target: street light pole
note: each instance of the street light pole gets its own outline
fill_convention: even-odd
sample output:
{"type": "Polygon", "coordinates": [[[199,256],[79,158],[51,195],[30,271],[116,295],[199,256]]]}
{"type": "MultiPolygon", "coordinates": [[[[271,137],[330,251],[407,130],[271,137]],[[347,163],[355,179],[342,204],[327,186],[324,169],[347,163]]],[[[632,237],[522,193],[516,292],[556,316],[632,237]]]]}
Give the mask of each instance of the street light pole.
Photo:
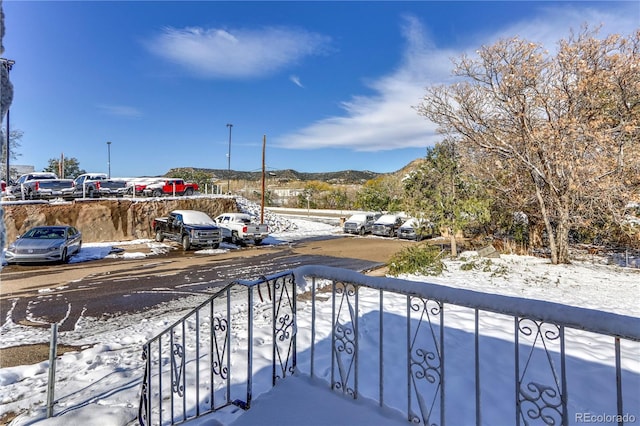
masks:
{"type": "MultiPolygon", "coordinates": [[[[6,177],[6,181],[8,185],[10,178],[10,111],[11,110],[7,109],[6,137],[6,173],[5,171],[6,177]]],[[[7,70],[7,77],[16,61],[4,58],[0,58],[0,61],[7,70]]]]}
{"type": "Polygon", "coordinates": [[[108,151],[108,179],[111,179],[111,168],[110,151],[111,141],[107,141],[108,151]]]}
{"type": "Polygon", "coordinates": [[[229,128],[229,134],[228,155],[228,179],[227,194],[231,193],[230,192],[230,171],[231,151],[231,133],[233,125],[229,123],[225,125],[229,128]]]}

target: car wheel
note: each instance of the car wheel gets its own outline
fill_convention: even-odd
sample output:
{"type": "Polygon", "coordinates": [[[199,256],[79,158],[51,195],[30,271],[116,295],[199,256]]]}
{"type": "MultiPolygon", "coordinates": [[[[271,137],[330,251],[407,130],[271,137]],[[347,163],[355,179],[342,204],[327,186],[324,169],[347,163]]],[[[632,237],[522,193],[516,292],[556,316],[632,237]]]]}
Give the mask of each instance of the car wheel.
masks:
{"type": "Polygon", "coordinates": [[[191,246],[190,239],[188,235],[184,235],[182,239],[182,246],[185,251],[189,250],[191,246]]]}
{"type": "Polygon", "coordinates": [[[240,240],[238,236],[237,232],[233,231],[235,232],[232,232],[231,241],[231,243],[235,245],[239,245],[240,244],[240,240]]]}
{"type": "Polygon", "coordinates": [[[164,236],[160,230],[157,230],[155,236],[155,241],[158,242],[163,242],[164,240],[164,236]]]}
{"type": "Polygon", "coordinates": [[[65,248],[62,253],[61,258],[61,263],[67,263],[69,259],[67,252],[67,249],[65,248]]]}
{"type": "Polygon", "coordinates": [[[193,195],[193,189],[191,188],[187,188],[185,191],[184,195],[186,196],[190,196],[193,195]]]}
{"type": "Polygon", "coordinates": [[[262,239],[258,239],[260,238],[254,240],[255,245],[260,245],[262,243],[262,239]]]}
{"type": "Polygon", "coordinates": [[[214,249],[218,249],[220,245],[219,243],[216,243],[212,245],[213,250],[214,249]]]}
{"type": "Polygon", "coordinates": [[[156,197],[160,197],[161,195],[161,191],[157,189],[152,191],[152,196],[156,197]]]}
{"type": "Polygon", "coordinates": [[[361,236],[365,235],[365,228],[363,227],[362,226],[359,230],[359,235],[361,235],[361,236]]]}

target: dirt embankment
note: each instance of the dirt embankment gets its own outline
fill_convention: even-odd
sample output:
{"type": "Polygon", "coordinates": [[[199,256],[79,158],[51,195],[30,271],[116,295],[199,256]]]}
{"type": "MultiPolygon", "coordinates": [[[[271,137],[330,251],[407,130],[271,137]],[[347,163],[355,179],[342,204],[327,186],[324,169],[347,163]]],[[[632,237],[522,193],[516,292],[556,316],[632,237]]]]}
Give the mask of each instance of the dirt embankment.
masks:
{"type": "Polygon", "coordinates": [[[77,227],[83,234],[83,242],[124,241],[154,237],[151,225],[153,218],[165,216],[171,211],[177,209],[191,209],[203,211],[213,217],[228,211],[238,211],[236,199],[227,197],[194,197],[175,199],[147,199],[135,200],[131,199],[79,201],[62,204],[3,204],[6,239],[8,243],[33,226],[66,224],[77,227]]]}

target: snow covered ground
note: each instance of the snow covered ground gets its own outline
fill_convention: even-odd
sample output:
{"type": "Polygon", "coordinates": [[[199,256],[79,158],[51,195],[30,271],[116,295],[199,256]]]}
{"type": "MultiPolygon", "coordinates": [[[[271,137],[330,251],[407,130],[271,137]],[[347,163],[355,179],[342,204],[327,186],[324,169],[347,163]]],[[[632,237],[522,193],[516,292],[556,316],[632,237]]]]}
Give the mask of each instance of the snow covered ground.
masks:
{"type": "MultiPolygon", "coordinates": [[[[143,369],[141,350],[143,344],[175,321],[207,296],[201,296],[170,303],[143,314],[127,315],[107,320],[83,317],[74,331],[61,333],[58,343],[81,346],[82,350],[61,355],[56,364],[56,403],[53,418],[46,419],[46,394],[49,362],[0,369],[0,415],[13,412],[22,413],[10,425],[128,425],[135,421],[143,369]]],[[[601,258],[591,257],[569,265],[551,266],[546,259],[524,256],[504,255],[490,263],[468,251],[459,260],[447,261],[447,271],[440,277],[406,276],[402,278],[485,292],[537,299],[640,317],[640,270],[609,265],[601,258]],[[470,270],[460,267],[471,263],[477,266],[470,270]]],[[[600,371],[610,371],[613,361],[611,341],[586,334],[570,349],[576,358],[592,360],[587,365],[595,368],[590,374],[570,376],[570,389],[586,393],[579,399],[581,406],[571,407],[571,411],[603,415],[615,415],[615,380],[600,380],[600,371]]],[[[640,421],[640,345],[623,342],[622,353],[626,393],[625,409],[636,421],[640,421]]],[[[49,342],[49,330],[31,328],[12,323],[8,311],[0,328],[0,347],[49,342]]],[[[328,235],[340,230],[336,226],[296,219],[270,237],[280,241],[291,241],[316,235],[328,235]]],[[[491,375],[509,355],[504,354],[504,339],[486,339],[493,344],[482,349],[496,358],[485,374],[491,375]]],[[[271,406],[275,416],[284,407],[292,413],[306,408],[293,406],[271,394],[271,404],[260,404],[259,394],[254,396],[255,407],[261,405],[263,410],[271,406]]],[[[85,244],[82,256],[112,256],[125,258],[123,253],[109,254],[114,244],[85,244]]],[[[467,368],[458,377],[459,382],[447,392],[447,397],[455,402],[458,390],[473,387],[472,369],[467,368]]],[[[513,424],[513,418],[488,403],[483,414],[484,421],[494,425],[497,419],[507,419],[501,424],[513,424]]],[[[448,323],[449,328],[472,332],[474,323],[467,314],[454,315],[448,323]]],[[[316,407],[335,407],[331,393],[314,392],[316,407]]],[[[321,425],[328,421],[329,410],[319,409],[311,423],[321,425]]],[[[514,323],[496,321],[494,332],[500,336],[503,327],[512,330],[514,323]]],[[[302,392],[308,384],[291,382],[290,393],[302,392]]],[[[254,352],[255,358],[270,359],[271,346],[264,346],[265,353],[254,352]]],[[[465,410],[461,410],[458,420],[466,423],[465,410]]],[[[472,406],[469,402],[458,401],[457,407],[472,406]]],[[[126,256],[146,256],[146,254],[128,252],[126,256]]],[[[330,301],[319,309],[331,310],[330,301]]],[[[309,412],[297,412],[301,416],[309,416],[309,412]]],[[[387,314],[398,317],[399,313],[391,311],[387,314]]],[[[154,247],[155,242],[140,242],[154,247]]],[[[569,418],[571,424],[577,423],[575,418],[569,418]]],[[[392,353],[384,359],[395,359],[392,353]]],[[[191,424],[206,424],[203,420],[191,424]]]]}

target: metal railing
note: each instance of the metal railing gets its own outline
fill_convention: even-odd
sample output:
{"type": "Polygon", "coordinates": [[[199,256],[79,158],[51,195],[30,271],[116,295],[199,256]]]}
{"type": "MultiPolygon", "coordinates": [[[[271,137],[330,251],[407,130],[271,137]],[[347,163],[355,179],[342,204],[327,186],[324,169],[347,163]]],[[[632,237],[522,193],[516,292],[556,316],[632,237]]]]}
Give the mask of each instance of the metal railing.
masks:
{"type": "Polygon", "coordinates": [[[270,375],[269,386],[294,373],[324,378],[332,390],[354,398],[364,397],[401,411],[408,422],[427,425],[496,423],[490,416],[498,404],[501,417],[507,413],[513,420],[497,419],[512,424],[570,424],[595,418],[580,412],[581,401],[572,399],[571,377],[603,370],[612,372],[608,379],[598,376],[597,384],[608,381],[615,394],[608,421],[620,424],[637,420],[639,405],[634,387],[640,385],[638,375],[622,368],[621,350],[640,352],[640,318],[533,300],[488,294],[426,283],[367,276],[348,270],[318,266],[306,266],[258,280],[231,283],[143,346],[146,365],[140,401],[139,422],[144,425],[178,424],[233,405],[250,410],[252,395],[262,390],[254,378],[270,375]],[[611,347],[610,366],[602,367],[602,360],[583,361],[578,342],[593,336],[611,347]],[[450,317],[465,318],[473,324],[472,334],[447,326],[450,317]],[[272,360],[254,360],[255,345],[271,345],[272,360]],[[464,373],[473,378],[473,389],[460,389],[459,377],[464,373]],[[505,374],[498,390],[491,375],[505,374]],[[466,394],[464,404],[451,400],[462,393],[466,394]],[[402,359],[397,359],[398,346],[404,352],[402,359]],[[506,358],[510,365],[501,365],[506,358]],[[270,330],[268,338],[262,331],[270,330]]]}

